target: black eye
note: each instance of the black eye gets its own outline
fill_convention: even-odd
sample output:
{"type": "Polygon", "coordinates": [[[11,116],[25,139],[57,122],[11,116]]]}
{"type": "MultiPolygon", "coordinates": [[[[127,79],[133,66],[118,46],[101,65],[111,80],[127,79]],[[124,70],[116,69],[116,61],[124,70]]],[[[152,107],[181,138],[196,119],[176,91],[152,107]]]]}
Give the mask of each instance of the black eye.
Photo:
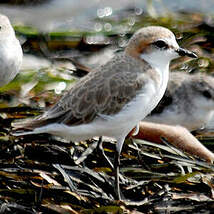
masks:
{"type": "Polygon", "coordinates": [[[156,41],[152,44],[161,49],[167,49],[168,47],[168,46],[165,41],[161,40],[157,40],[159,41],[156,41]]]}
{"type": "Polygon", "coordinates": [[[211,94],[208,90],[204,90],[206,91],[203,91],[203,96],[209,99],[213,97],[212,96],[211,94]]]}

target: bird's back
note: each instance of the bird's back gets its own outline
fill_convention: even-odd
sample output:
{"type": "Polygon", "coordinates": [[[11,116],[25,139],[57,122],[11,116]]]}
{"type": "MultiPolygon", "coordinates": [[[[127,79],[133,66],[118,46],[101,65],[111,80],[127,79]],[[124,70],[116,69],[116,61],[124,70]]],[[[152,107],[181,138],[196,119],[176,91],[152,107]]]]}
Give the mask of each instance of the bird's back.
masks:
{"type": "Polygon", "coordinates": [[[53,123],[61,123],[74,126],[75,125],[85,124],[93,121],[95,117],[99,117],[99,115],[112,115],[116,114],[128,103],[135,97],[145,84],[145,82],[151,77],[147,74],[152,70],[148,63],[142,60],[140,61],[128,56],[123,53],[119,53],[110,61],[95,71],[93,71],[81,79],[52,107],[42,115],[30,121],[13,123],[15,127],[23,127],[31,129],[53,123]]]}

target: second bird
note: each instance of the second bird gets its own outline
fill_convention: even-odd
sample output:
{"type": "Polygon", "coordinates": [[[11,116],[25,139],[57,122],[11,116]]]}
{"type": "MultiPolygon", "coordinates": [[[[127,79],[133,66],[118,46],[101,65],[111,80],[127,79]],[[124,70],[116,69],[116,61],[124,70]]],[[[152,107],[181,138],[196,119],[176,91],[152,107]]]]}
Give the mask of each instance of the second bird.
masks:
{"type": "Polygon", "coordinates": [[[16,38],[14,30],[8,18],[0,13],[0,87],[4,86],[5,85],[15,78],[15,77],[18,73],[22,63],[22,59],[23,55],[21,46],[17,38],[16,38]]]}

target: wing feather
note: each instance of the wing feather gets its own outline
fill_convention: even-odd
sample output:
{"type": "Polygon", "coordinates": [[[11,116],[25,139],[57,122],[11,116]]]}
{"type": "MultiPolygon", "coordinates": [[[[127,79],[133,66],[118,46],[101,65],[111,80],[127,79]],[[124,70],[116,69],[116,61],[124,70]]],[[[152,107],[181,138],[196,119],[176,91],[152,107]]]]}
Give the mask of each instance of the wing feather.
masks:
{"type": "MultiPolygon", "coordinates": [[[[77,125],[91,122],[95,117],[99,117],[99,115],[112,115],[117,113],[130,101],[135,97],[145,83],[147,77],[146,70],[152,69],[147,62],[143,61],[138,62],[139,60],[129,57],[124,54],[119,54],[110,62],[101,67],[96,71],[90,73],[84,77],[72,87],[70,91],[66,94],[51,108],[41,116],[24,124],[19,123],[18,127],[23,126],[30,129],[45,125],[52,123],[63,123],[69,125],[77,125]]],[[[14,126],[17,127],[16,123],[14,126]]]]}

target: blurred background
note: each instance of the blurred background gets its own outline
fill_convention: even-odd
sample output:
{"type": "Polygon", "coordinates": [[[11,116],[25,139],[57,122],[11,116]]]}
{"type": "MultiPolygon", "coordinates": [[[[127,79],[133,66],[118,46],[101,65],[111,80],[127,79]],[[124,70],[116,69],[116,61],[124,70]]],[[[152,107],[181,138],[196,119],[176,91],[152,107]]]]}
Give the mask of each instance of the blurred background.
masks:
{"type": "MultiPolygon", "coordinates": [[[[172,1],[168,0],[126,0],[120,1],[108,0],[91,0],[86,2],[83,0],[78,1],[72,0],[63,0],[59,1],[55,0],[40,0],[36,1],[20,0],[2,0],[0,8],[1,12],[7,15],[11,19],[14,24],[19,24],[33,27],[43,32],[74,30],[81,31],[101,31],[103,26],[98,25],[103,18],[107,22],[104,25],[109,23],[107,21],[115,22],[122,19],[132,18],[132,25],[134,25],[135,21],[139,21],[137,16],[142,15],[149,15],[153,17],[173,15],[178,12],[194,12],[206,14],[207,16],[212,15],[214,8],[214,4],[212,0],[191,0],[187,1],[183,0],[172,1]]],[[[115,32],[116,28],[107,27],[108,25],[104,29],[115,32]]]]}
{"type": "Polygon", "coordinates": [[[65,0],[60,1],[54,0],[26,1],[28,0],[14,0],[7,1],[5,0],[0,2],[0,12],[8,16],[11,21],[25,53],[22,71],[13,82],[0,89],[0,92],[4,92],[4,97],[0,106],[15,106],[22,103],[30,104],[35,95],[40,95],[35,105],[46,106],[45,96],[42,92],[47,91],[51,91],[55,94],[61,94],[63,90],[68,89],[71,83],[76,80],[74,73],[77,69],[75,66],[80,64],[92,68],[96,67],[106,62],[118,48],[123,49],[126,45],[128,40],[133,33],[141,27],[151,25],[161,25],[169,28],[174,32],[181,45],[192,50],[197,52],[200,56],[198,60],[192,63],[191,59],[178,59],[171,64],[171,70],[177,69],[192,72],[199,69],[205,72],[211,72],[213,67],[213,40],[214,22],[213,18],[214,4],[212,0],[192,0],[188,1],[182,0],[175,1],[165,0],[125,0],[121,1],[91,0],[86,3],[85,1],[65,0]]]}

